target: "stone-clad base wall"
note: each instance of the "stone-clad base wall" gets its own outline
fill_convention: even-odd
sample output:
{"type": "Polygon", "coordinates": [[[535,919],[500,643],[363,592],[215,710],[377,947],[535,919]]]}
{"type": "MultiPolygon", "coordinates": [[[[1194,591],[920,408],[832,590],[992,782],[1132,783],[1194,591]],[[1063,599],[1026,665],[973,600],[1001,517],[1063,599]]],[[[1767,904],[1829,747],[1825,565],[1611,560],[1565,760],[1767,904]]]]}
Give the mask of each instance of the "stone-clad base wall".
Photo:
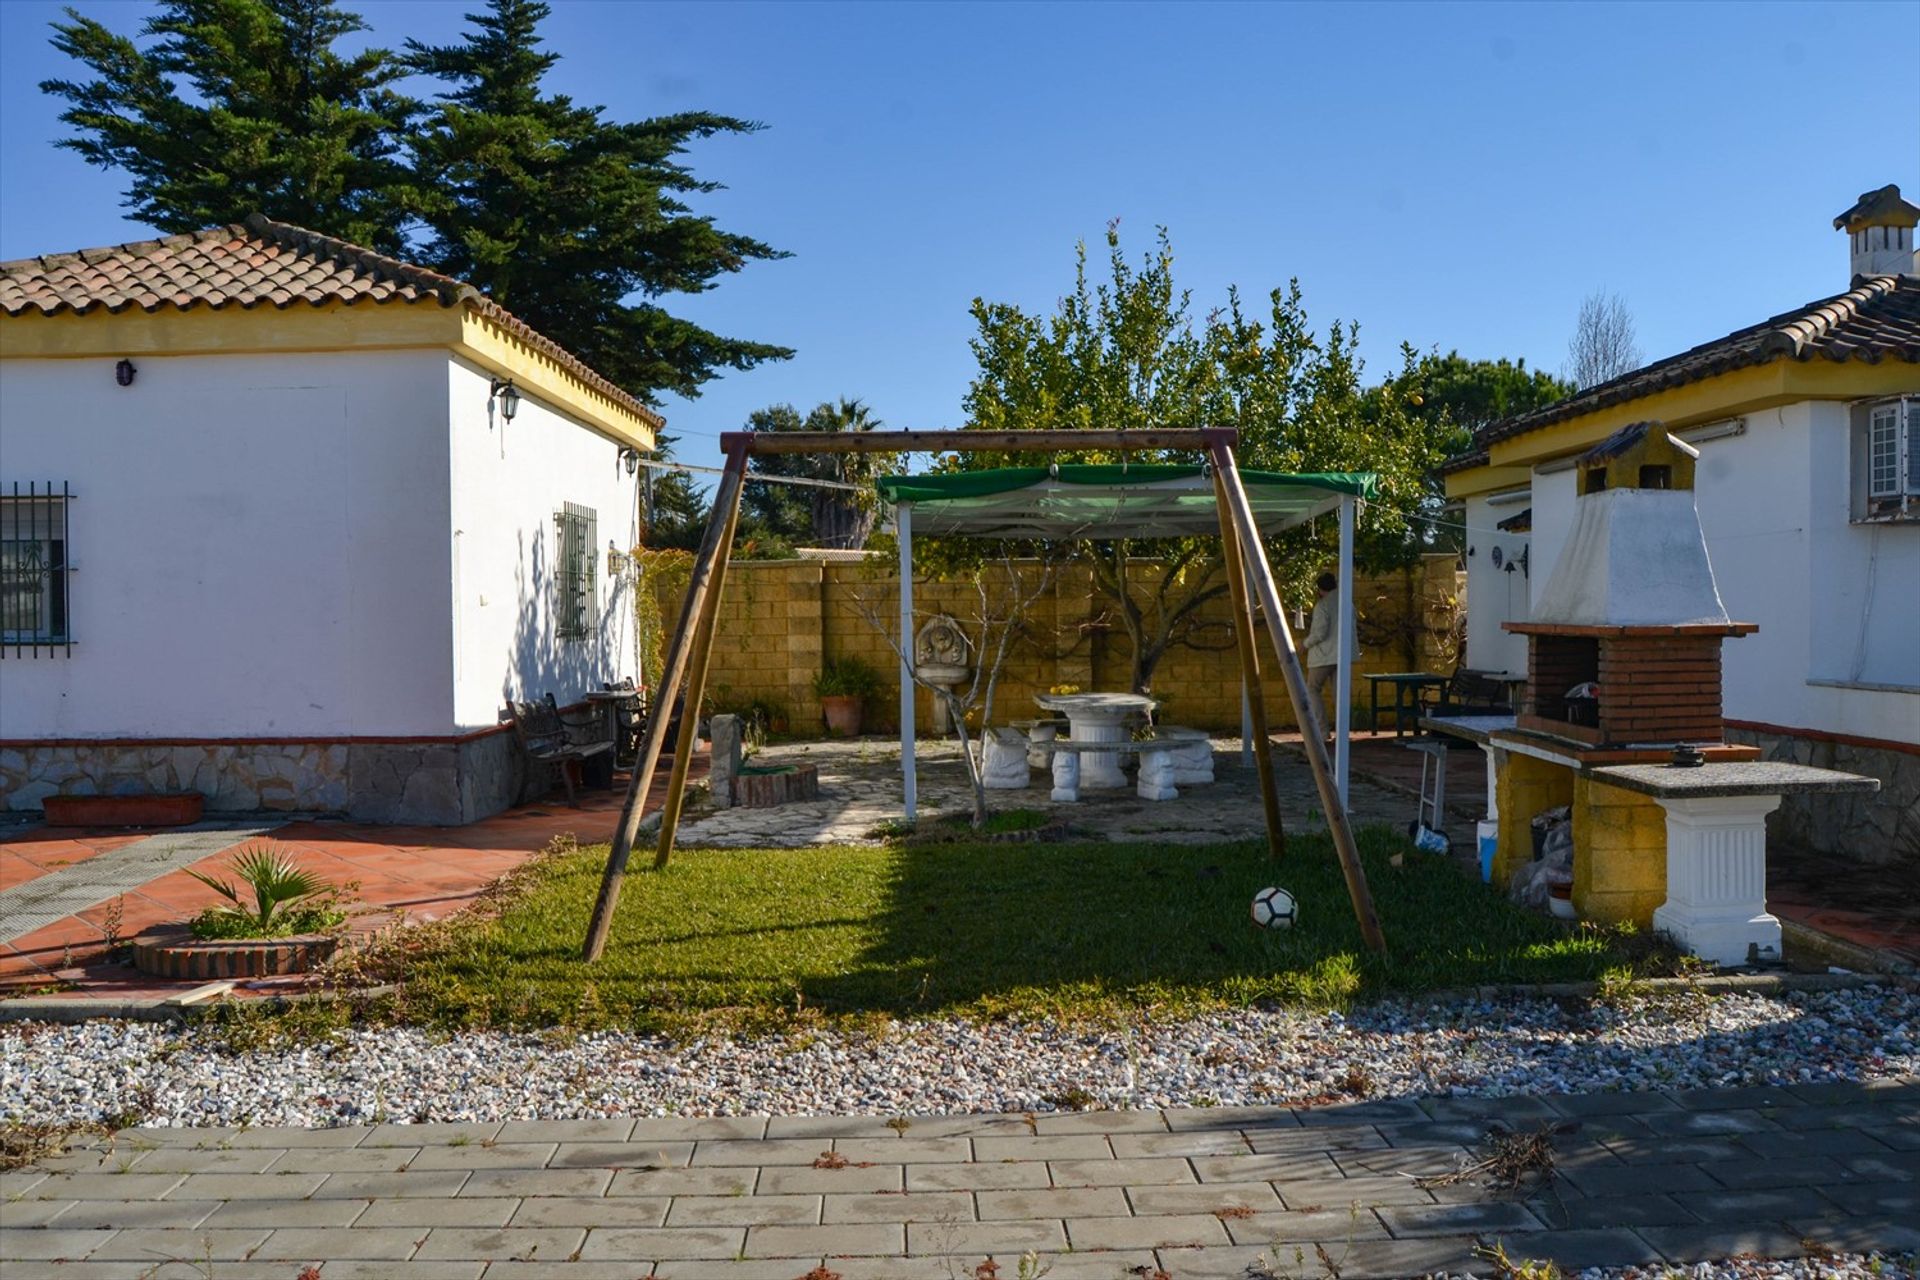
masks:
{"type": "Polygon", "coordinates": [[[209,813],[306,812],[336,814],[368,821],[458,825],[507,809],[519,792],[523,772],[511,732],[502,731],[469,738],[434,742],[250,742],[188,743],[111,741],[0,745],[0,809],[36,812],[47,795],[137,794],[196,791],[204,795],[209,813]]]}
{"type": "Polygon", "coordinates": [[[1788,795],[1768,820],[1769,839],[1870,863],[1920,865],[1920,751],[1761,731],[1729,723],[1726,730],[1726,741],[1759,746],[1767,759],[1876,777],[1882,784],[1878,793],[1788,795]]]}

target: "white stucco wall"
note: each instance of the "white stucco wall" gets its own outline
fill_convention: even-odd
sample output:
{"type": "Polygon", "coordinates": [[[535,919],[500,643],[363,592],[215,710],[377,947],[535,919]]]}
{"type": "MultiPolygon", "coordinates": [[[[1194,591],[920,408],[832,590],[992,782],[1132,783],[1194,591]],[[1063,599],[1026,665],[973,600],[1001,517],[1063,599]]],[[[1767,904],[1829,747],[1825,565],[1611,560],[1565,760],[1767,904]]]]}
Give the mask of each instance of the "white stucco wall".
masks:
{"type": "MultiPolygon", "coordinates": [[[[1526,510],[1527,502],[1490,503],[1485,496],[1475,496],[1465,503],[1466,543],[1474,553],[1466,558],[1468,621],[1467,660],[1472,669],[1525,674],[1527,651],[1525,637],[1503,631],[1502,622],[1525,620],[1529,615],[1529,577],[1519,569],[1509,572],[1503,567],[1531,548],[1528,534],[1498,531],[1497,523],[1526,510]],[[1495,568],[1492,552],[1498,546],[1503,566],[1495,568]]],[[[1528,569],[1536,567],[1528,554],[1528,569]]]]}
{"type": "Polygon", "coordinates": [[[1745,433],[1699,443],[1695,501],[1720,597],[1731,619],[1759,625],[1756,633],[1722,642],[1723,714],[1733,719],[1839,732],[1837,725],[1812,722],[1805,694],[1808,670],[1808,529],[1810,492],[1806,472],[1809,447],[1807,404],[1800,404],[1747,414],[1745,433]]]}
{"type": "Polygon", "coordinates": [[[1576,472],[1570,468],[1543,474],[1536,468],[1532,477],[1532,510],[1531,561],[1529,579],[1530,608],[1537,607],[1546,586],[1552,575],[1573,525],[1576,490],[1576,472]]]}
{"type": "MultiPolygon", "coordinates": [[[[1728,719],[1897,742],[1920,743],[1920,529],[1850,523],[1849,407],[1837,402],[1802,402],[1747,415],[1745,433],[1701,442],[1694,498],[1720,598],[1733,620],[1758,623],[1758,632],[1724,642],[1724,712],[1728,719]]],[[[1572,527],[1576,485],[1573,470],[1533,475],[1532,591],[1536,603],[1572,527]]],[[[1470,560],[1470,611],[1477,580],[1470,560]]]]}
{"type": "Polygon", "coordinates": [[[68,481],[78,496],[71,509],[73,654],[0,658],[0,738],[194,737],[307,737],[444,734],[451,729],[450,630],[446,606],[448,500],[444,352],[386,352],[248,356],[142,357],[132,387],[116,385],[112,359],[0,360],[0,480],[68,481]]]}
{"type": "Polygon", "coordinates": [[[1850,523],[1850,411],[1846,405],[1825,402],[1792,406],[1807,417],[1810,449],[1804,466],[1808,490],[1808,683],[1804,692],[1809,716],[1848,723],[1847,733],[1920,744],[1920,527],[1850,523]]]}
{"type": "Polygon", "coordinates": [[[450,580],[437,584],[438,599],[452,601],[454,717],[461,730],[495,725],[506,701],[554,693],[563,705],[613,679],[637,676],[631,591],[606,573],[609,540],[625,552],[637,542],[637,481],[620,465],[618,446],[527,395],[511,424],[489,411],[489,375],[459,360],[449,360],[442,381],[449,395],[448,438],[451,467],[450,580]],[[600,618],[594,635],[579,640],[555,638],[555,570],[557,547],[555,515],[566,501],[594,509],[597,517],[596,579],[600,618]]]}

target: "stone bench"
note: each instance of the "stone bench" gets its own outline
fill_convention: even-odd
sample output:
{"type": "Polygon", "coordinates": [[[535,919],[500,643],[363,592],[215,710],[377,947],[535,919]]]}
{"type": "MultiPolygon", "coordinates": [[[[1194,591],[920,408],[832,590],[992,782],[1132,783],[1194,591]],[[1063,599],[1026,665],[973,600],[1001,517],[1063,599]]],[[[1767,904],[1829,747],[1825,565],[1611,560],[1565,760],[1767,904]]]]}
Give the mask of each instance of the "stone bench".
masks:
{"type": "Polygon", "coordinates": [[[1133,754],[1142,757],[1135,792],[1144,800],[1155,801],[1174,800],[1179,794],[1175,786],[1175,760],[1177,752],[1191,748],[1191,739],[1156,736],[1144,739],[1110,742],[1088,742],[1057,738],[1035,746],[1050,755],[1053,779],[1052,800],[1061,803],[1077,802],[1079,798],[1079,754],[1086,753],[1122,755],[1133,754]]]}

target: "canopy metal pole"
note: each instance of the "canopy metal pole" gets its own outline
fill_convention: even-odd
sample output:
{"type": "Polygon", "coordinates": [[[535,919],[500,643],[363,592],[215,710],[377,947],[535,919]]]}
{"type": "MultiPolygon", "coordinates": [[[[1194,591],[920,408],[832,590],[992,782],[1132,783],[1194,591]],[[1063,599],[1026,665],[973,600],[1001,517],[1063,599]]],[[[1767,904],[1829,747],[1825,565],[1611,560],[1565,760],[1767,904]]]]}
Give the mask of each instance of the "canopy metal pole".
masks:
{"type": "Polygon", "coordinates": [[[1241,734],[1242,742],[1241,761],[1242,767],[1251,767],[1253,762],[1252,713],[1248,678],[1243,671],[1241,685],[1241,734]]]}
{"type": "MultiPolygon", "coordinates": [[[[1290,697],[1295,707],[1309,706],[1308,691],[1292,634],[1280,602],[1278,590],[1229,446],[1217,443],[1211,449],[1220,481],[1220,491],[1227,500],[1243,556],[1244,572],[1260,603],[1290,697]]],[[[1365,944],[1376,952],[1385,952],[1386,944],[1349,820],[1335,788],[1330,759],[1319,734],[1309,731],[1302,734],[1302,743],[1325,814],[1326,822],[1365,944]]]]}
{"type": "Polygon", "coordinates": [[[896,526],[899,560],[899,587],[901,630],[900,655],[900,731],[904,818],[909,823],[916,822],[917,804],[915,693],[912,660],[914,639],[913,620],[914,615],[912,562],[911,503],[902,503],[896,506],[896,526]]]}
{"type": "Polygon", "coordinates": [[[1338,572],[1340,607],[1338,616],[1339,650],[1336,681],[1335,736],[1335,780],[1341,807],[1349,813],[1350,752],[1353,658],[1357,646],[1354,589],[1354,570],[1355,498],[1350,495],[1341,495],[1339,511],[1339,561],[1338,572]]]}

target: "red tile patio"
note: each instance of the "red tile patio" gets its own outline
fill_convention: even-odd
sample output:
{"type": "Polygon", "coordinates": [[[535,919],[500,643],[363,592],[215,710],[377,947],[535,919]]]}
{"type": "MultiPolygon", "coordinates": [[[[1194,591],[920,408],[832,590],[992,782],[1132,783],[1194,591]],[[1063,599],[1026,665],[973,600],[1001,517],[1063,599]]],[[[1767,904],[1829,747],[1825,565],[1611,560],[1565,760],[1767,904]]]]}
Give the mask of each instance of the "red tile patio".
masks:
{"type": "MultiPolygon", "coordinates": [[[[337,884],[358,883],[355,897],[370,910],[355,920],[355,931],[367,932],[402,918],[418,922],[442,919],[471,905],[485,888],[565,834],[586,845],[611,841],[628,780],[620,774],[612,791],[582,791],[579,810],[557,800],[522,806],[466,827],[385,826],[326,820],[296,821],[261,837],[291,852],[300,865],[337,884]]],[[[219,898],[181,868],[166,873],[125,894],[0,945],[0,996],[59,987],[63,997],[117,1001],[164,999],[198,984],[150,978],[106,958],[106,925],[117,910],[119,937],[130,938],[151,925],[185,919],[219,898]]],[[[149,831],[103,833],[34,825],[12,836],[0,849],[0,886],[7,888],[156,833],[149,831]]],[[[192,869],[220,875],[231,851],[196,861],[192,869]]],[[[666,764],[654,778],[645,808],[657,809],[664,794],[666,764]]],[[[694,777],[704,776],[704,758],[693,766],[694,777]]],[[[263,982],[255,990],[269,990],[281,984],[263,982]]]]}

